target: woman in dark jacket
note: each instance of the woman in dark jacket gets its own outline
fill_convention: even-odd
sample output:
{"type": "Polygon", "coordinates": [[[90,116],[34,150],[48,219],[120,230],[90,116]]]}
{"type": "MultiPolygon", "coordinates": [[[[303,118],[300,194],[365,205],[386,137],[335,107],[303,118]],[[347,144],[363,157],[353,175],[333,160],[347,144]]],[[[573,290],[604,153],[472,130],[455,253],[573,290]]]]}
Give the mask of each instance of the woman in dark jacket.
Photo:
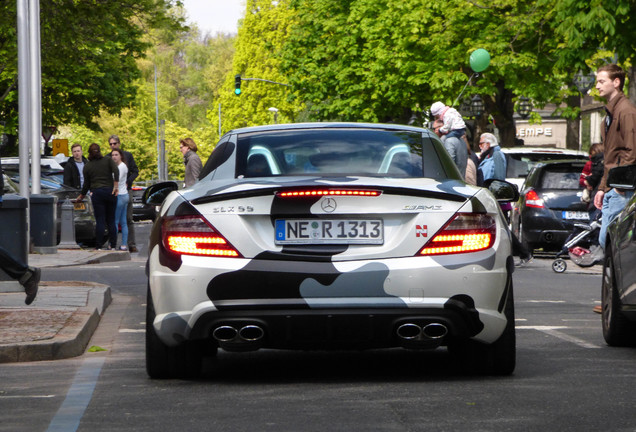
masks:
{"type": "Polygon", "coordinates": [[[96,248],[101,249],[105,241],[104,236],[105,226],[108,226],[108,237],[109,243],[106,249],[110,250],[116,248],[117,234],[117,229],[115,225],[115,215],[118,190],[119,174],[119,170],[115,162],[110,157],[104,157],[98,144],[94,143],[90,145],[88,152],[88,162],[84,167],[83,171],[84,175],[84,185],[76,201],[82,201],[90,189],[96,221],[96,248]]]}

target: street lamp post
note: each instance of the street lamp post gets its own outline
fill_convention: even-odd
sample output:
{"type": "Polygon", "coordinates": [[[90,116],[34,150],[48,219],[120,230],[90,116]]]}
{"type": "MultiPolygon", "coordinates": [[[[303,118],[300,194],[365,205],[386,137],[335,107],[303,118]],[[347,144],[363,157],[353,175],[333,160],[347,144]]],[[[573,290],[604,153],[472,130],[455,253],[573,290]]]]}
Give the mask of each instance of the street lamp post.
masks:
{"type": "Polygon", "coordinates": [[[267,110],[274,113],[274,124],[277,124],[277,119],[279,110],[278,109],[274,107],[271,107],[267,110]]]}
{"type": "MultiPolygon", "coordinates": [[[[574,75],[573,82],[580,94],[578,101],[579,101],[579,107],[580,109],[583,102],[583,98],[593,86],[595,81],[595,75],[591,72],[585,74],[581,69],[574,75]]],[[[581,113],[579,111],[578,122],[579,120],[578,143],[579,151],[582,147],[582,130],[583,126],[581,113]]]]}
{"type": "Polygon", "coordinates": [[[484,110],[484,103],[482,99],[479,95],[474,95],[471,100],[470,104],[471,114],[477,118],[481,116],[483,114],[484,110]]]}
{"type": "Polygon", "coordinates": [[[592,73],[584,74],[582,70],[580,70],[574,75],[573,82],[578,90],[583,96],[585,94],[593,87],[595,79],[595,75],[592,73]]]}
{"type": "Polygon", "coordinates": [[[529,116],[531,112],[533,107],[531,102],[530,101],[527,97],[520,97],[519,100],[518,109],[517,107],[517,112],[521,118],[525,119],[529,116]]]}

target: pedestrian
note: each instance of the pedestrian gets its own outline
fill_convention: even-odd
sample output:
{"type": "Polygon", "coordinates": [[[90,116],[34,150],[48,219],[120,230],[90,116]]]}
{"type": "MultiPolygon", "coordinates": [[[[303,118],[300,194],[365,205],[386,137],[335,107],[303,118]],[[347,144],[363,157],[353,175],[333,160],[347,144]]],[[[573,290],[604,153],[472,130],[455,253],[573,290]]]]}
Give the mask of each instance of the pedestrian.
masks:
{"type": "Polygon", "coordinates": [[[451,134],[443,135],[440,129],[443,127],[443,123],[441,119],[436,119],[433,124],[433,130],[440,138],[445,148],[458,168],[463,178],[465,179],[468,155],[466,143],[462,138],[451,134]]]}
{"type": "Polygon", "coordinates": [[[460,139],[466,134],[466,125],[461,115],[457,110],[438,101],[432,104],[431,109],[431,114],[437,119],[442,120],[443,124],[440,129],[441,135],[453,136],[460,139]]]}
{"type": "Polygon", "coordinates": [[[501,151],[496,137],[491,133],[484,133],[480,136],[479,145],[481,151],[478,169],[483,177],[483,181],[493,178],[500,180],[505,180],[506,176],[506,169],[507,165],[505,156],[501,151]]]}
{"type": "Polygon", "coordinates": [[[588,203],[588,210],[590,213],[590,218],[594,220],[594,213],[601,211],[595,207],[593,202],[593,198],[598,190],[598,187],[604,171],[603,163],[604,159],[603,147],[601,143],[596,143],[591,145],[589,152],[589,159],[586,163],[579,180],[579,185],[584,188],[581,200],[583,202],[588,203]]]}
{"type": "MultiPolygon", "coordinates": [[[[133,183],[139,174],[139,171],[132,153],[129,152],[122,149],[125,162],[128,169],[128,173],[126,181],[127,189],[130,196],[133,183]]],[[[135,230],[133,220],[133,200],[129,199],[127,210],[128,240],[128,250],[131,252],[138,252],[136,245],[135,230]]],[[[111,150],[116,149],[121,149],[121,145],[119,137],[116,135],[111,135],[109,138],[109,143],[111,150]]],[[[106,156],[110,156],[110,152],[109,154],[106,156]]]]}
{"type": "Polygon", "coordinates": [[[128,250],[127,242],[128,238],[127,211],[127,207],[130,197],[127,188],[126,179],[128,174],[128,170],[124,160],[123,151],[118,149],[111,150],[111,157],[116,164],[119,170],[119,188],[117,198],[115,217],[115,225],[121,227],[122,241],[119,250],[124,251],[128,250]]]}
{"type": "MultiPolygon", "coordinates": [[[[505,155],[501,151],[496,137],[491,133],[484,133],[480,136],[479,145],[481,150],[480,159],[478,170],[483,178],[484,182],[490,179],[505,180],[506,176],[506,162],[505,155]]],[[[519,265],[523,265],[532,260],[532,252],[523,244],[519,240],[515,234],[511,232],[513,255],[519,256],[521,260],[519,265]]],[[[507,208],[501,207],[508,221],[508,215],[511,208],[507,208]]]]}
{"type": "Polygon", "coordinates": [[[601,96],[607,100],[606,115],[602,132],[604,163],[604,172],[599,184],[597,192],[594,197],[594,205],[602,211],[602,219],[599,240],[601,247],[606,248],[606,235],[608,226],[625,206],[633,194],[632,190],[624,190],[612,189],[607,186],[607,176],[610,169],[617,166],[631,165],[636,164],[636,108],[623,93],[623,88],[625,80],[625,70],[614,64],[609,64],[598,68],[596,88],[601,96]]]}
{"type": "MultiPolygon", "coordinates": [[[[625,70],[614,64],[608,64],[599,68],[596,77],[596,87],[600,96],[606,99],[607,103],[605,107],[606,115],[604,122],[604,126],[601,130],[602,135],[604,160],[603,165],[604,169],[603,174],[598,186],[598,190],[594,196],[594,206],[602,211],[601,227],[599,234],[599,243],[605,252],[606,246],[606,235],[608,226],[622,210],[633,195],[633,191],[612,189],[607,186],[607,177],[610,169],[617,166],[632,165],[636,163],[636,108],[623,93],[625,78],[625,70]]],[[[602,306],[598,305],[592,309],[597,313],[602,313],[602,306]]]]}
{"type": "MultiPolygon", "coordinates": [[[[4,248],[0,246],[0,267],[8,276],[17,281],[24,287],[26,295],[25,302],[28,306],[33,302],[37,295],[39,283],[41,276],[41,269],[28,266],[18,259],[13,256],[4,248]]],[[[4,181],[1,166],[0,167],[0,208],[2,207],[4,188],[4,181]]]]}
{"type": "Polygon", "coordinates": [[[73,144],[71,148],[72,156],[67,161],[64,168],[63,180],[63,184],[74,188],[78,190],[82,188],[84,181],[83,171],[84,165],[89,161],[82,155],[82,148],[80,144],[73,144]]]}
{"type": "Polygon", "coordinates": [[[202,163],[197,153],[198,149],[196,144],[192,138],[187,138],[180,140],[180,149],[183,155],[185,167],[185,176],[184,181],[185,187],[189,187],[193,185],[198,181],[200,173],[202,169],[202,163]]]}
{"type": "Polygon", "coordinates": [[[465,177],[465,181],[469,184],[474,185],[478,185],[483,184],[483,179],[481,179],[480,173],[477,168],[479,164],[479,159],[466,140],[467,154],[467,164],[465,177]]]}
{"type": "Polygon", "coordinates": [[[90,189],[96,222],[96,249],[101,249],[105,241],[105,227],[108,227],[108,244],[105,249],[110,250],[116,248],[117,234],[117,229],[115,225],[116,198],[118,193],[119,181],[119,170],[112,158],[102,156],[99,144],[94,143],[89,146],[88,157],[88,162],[84,168],[84,185],[77,199],[78,203],[82,201],[90,189]]]}

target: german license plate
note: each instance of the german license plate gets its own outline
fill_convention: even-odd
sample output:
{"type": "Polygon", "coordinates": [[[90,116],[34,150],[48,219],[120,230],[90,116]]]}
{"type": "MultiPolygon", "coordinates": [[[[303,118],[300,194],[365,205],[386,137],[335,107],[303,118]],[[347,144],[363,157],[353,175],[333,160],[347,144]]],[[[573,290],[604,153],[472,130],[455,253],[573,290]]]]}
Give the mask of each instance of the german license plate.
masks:
{"type": "Polygon", "coordinates": [[[86,204],[83,202],[75,202],[74,205],[74,210],[85,210],[86,208],[86,204]]]}
{"type": "Polygon", "coordinates": [[[383,244],[383,221],[379,219],[280,219],[275,221],[275,244],[383,244]]]}
{"type": "Polygon", "coordinates": [[[566,219],[589,220],[589,214],[588,212],[580,211],[563,211],[562,214],[562,219],[566,219]]]}

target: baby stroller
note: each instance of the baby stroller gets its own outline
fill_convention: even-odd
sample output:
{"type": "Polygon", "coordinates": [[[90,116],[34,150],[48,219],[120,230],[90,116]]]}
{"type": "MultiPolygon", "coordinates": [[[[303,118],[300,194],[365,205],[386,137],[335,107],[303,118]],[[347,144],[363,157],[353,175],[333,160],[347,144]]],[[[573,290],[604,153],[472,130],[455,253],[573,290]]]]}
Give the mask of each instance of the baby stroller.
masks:
{"type": "Polygon", "coordinates": [[[598,242],[598,237],[601,224],[601,213],[600,210],[590,224],[576,223],[573,231],[566,240],[561,251],[557,253],[552,265],[553,272],[562,273],[567,269],[567,263],[562,257],[567,255],[573,263],[581,267],[589,267],[601,261],[604,256],[603,251],[598,242]]]}

